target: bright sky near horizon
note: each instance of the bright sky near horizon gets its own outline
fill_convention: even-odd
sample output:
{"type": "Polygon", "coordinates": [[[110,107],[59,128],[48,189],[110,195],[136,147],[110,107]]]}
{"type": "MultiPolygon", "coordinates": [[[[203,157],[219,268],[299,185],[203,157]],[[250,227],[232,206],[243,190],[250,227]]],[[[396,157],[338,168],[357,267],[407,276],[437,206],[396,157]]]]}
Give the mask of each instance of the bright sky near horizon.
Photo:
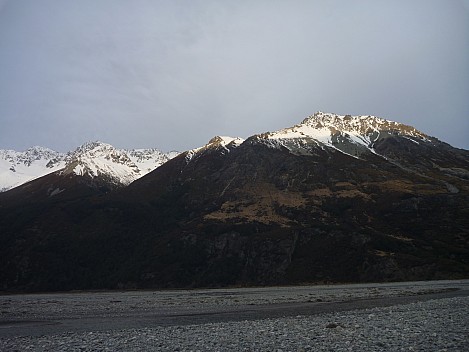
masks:
{"type": "Polygon", "coordinates": [[[374,115],[407,124],[460,148],[469,149],[469,0],[291,0],[224,1],[84,0],[0,0],[0,149],[23,150],[36,144],[60,151],[68,151],[87,141],[100,140],[121,148],[139,148],[154,147],[164,150],[185,150],[201,146],[215,135],[246,136],[291,126],[319,110],[341,114],[374,115]]]}

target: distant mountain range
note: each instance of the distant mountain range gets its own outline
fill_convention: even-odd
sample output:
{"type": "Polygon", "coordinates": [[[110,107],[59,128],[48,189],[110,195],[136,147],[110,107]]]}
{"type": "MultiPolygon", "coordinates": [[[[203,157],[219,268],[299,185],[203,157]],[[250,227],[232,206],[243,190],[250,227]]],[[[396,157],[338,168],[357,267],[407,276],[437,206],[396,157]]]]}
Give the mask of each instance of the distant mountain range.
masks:
{"type": "Polygon", "coordinates": [[[0,150],[0,192],[2,192],[53,172],[72,173],[82,176],[86,175],[92,178],[100,176],[108,178],[116,186],[124,186],[153,170],[179,153],[177,152],[164,153],[156,149],[135,149],[131,150],[117,149],[108,144],[96,141],[87,143],[68,153],[62,153],[38,146],[30,148],[23,152],[19,152],[11,150],[0,150]]]}
{"type": "Polygon", "coordinates": [[[246,139],[216,136],[202,147],[181,153],[142,177],[135,176],[142,167],[127,153],[111,152],[110,146],[85,146],[76,159],[68,158],[61,169],[0,194],[0,255],[4,263],[0,268],[0,288],[7,291],[65,290],[74,289],[225,286],[230,285],[267,285],[309,283],[444,279],[469,277],[469,151],[454,148],[409,126],[372,116],[345,116],[319,112],[290,128],[254,135],[246,139]],[[118,166],[107,166],[110,161],[118,166]]]}

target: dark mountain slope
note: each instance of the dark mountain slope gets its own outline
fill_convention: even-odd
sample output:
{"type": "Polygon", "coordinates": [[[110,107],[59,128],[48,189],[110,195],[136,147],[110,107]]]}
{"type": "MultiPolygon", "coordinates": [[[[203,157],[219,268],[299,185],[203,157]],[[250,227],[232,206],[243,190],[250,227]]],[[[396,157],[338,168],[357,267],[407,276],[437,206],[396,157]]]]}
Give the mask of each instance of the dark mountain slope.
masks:
{"type": "Polygon", "coordinates": [[[469,277],[469,153],[425,136],[409,135],[399,130],[387,129],[367,145],[351,145],[343,129],[332,132],[338,137],[332,146],[310,137],[275,139],[270,135],[253,136],[241,144],[214,138],[205,148],[181,154],[127,187],[103,196],[84,196],[68,202],[43,201],[39,209],[36,201],[20,206],[0,196],[1,256],[7,260],[0,272],[3,289],[37,290],[133,287],[180,287],[317,282],[377,281],[469,277]]]}

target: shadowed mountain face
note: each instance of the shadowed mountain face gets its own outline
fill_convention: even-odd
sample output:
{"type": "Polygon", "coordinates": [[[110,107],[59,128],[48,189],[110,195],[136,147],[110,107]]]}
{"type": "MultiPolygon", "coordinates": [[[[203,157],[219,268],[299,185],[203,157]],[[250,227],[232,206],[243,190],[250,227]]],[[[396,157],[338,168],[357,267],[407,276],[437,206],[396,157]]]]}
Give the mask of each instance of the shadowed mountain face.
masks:
{"type": "Polygon", "coordinates": [[[83,184],[72,193],[63,192],[52,197],[39,195],[62,181],[43,178],[0,195],[0,255],[5,263],[0,270],[0,282],[3,290],[50,290],[133,287],[190,287],[201,286],[285,284],[309,282],[348,282],[460,278],[469,276],[469,152],[453,148],[410,127],[369,116],[357,117],[318,113],[296,126],[276,132],[253,136],[245,140],[217,136],[205,146],[182,154],[124,188],[107,193],[83,184]],[[33,199],[28,190],[42,188],[33,199]]]}

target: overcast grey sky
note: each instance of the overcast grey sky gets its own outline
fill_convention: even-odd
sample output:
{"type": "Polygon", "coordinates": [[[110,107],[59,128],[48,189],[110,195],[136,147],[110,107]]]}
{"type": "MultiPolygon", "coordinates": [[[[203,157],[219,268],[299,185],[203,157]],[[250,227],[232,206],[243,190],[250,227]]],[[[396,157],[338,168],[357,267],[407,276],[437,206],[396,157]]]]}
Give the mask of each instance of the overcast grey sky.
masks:
{"type": "Polygon", "coordinates": [[[214,135],[246,136],[290,126],[319,110],[344,114],[370,114],[409,124],[455,146],[469,149],[469,0],[356,0],[256,1],[52,0],[0,0],[0,148],[22,150],[33,145],[42,145],[61,151],[70,150],[89,140],[101,140],[122,148],[155,147],[165,150],[185,150],[205,144],[214,135]]]}

